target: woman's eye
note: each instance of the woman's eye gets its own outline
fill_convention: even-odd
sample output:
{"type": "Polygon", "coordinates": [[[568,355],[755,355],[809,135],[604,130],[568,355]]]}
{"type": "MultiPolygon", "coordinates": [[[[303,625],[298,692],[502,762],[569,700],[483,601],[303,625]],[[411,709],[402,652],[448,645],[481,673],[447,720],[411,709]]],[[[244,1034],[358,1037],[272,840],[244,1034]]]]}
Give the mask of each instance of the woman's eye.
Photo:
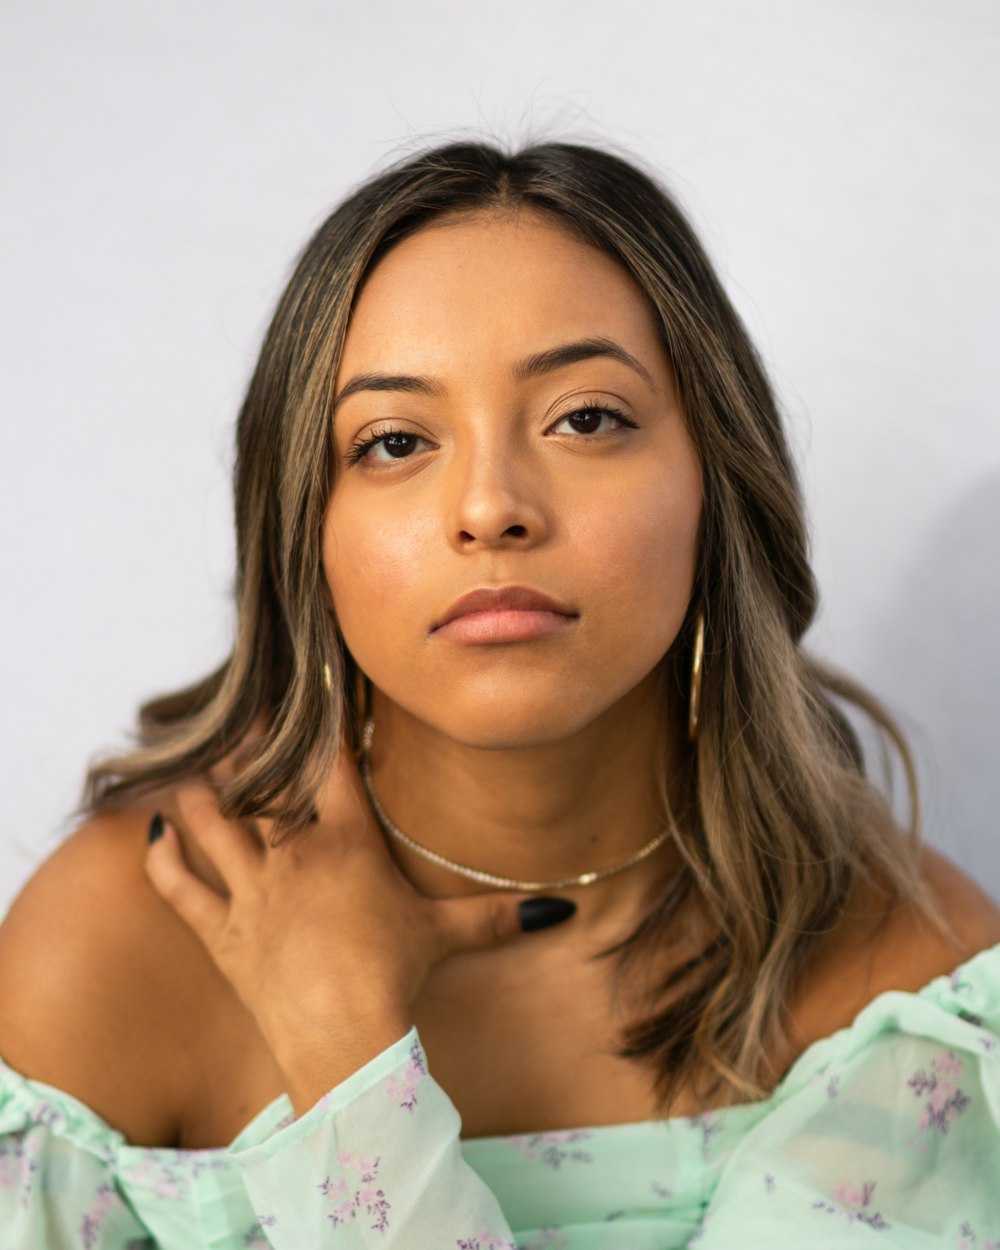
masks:
{"type": "MultiPolygon", "coordinates": [[[[388,465],[395,460],[407,460],[420,442],[427,442],[420,435],[396,429],[375,429],[368,436],[352,444],[345,457],[347,464],[388,465]]],[[[589,404],[561,417],[551,429],[555,429],[568,421],[572,433],[585,435],[613,434],[624,425],[636,430],[636,424],[614,407],[606,407],[601,404],[589,404]]]]}
{"type": "Polygon", "coordinates": [[[581,434],[592,434],[606,431],[599,431],[600,423],[604,418],[608,418],[617,423],[618,428],[625,426],[636,429],[636,423],[627,418],[617,409],[601,404],[590,404],[563,416],[556,424],[559,425],[566,421],[577,423],[574,427],[574,432],[581,434]]]}
{"type": "Polygon", "coordinates": [[[352,445],[346,456],[347,465],[352,466],[363,460],[372,463],[387,463],[391,460],[398,460],[408,458],[408,453],[412,448],[412,440],[423,441],[418,435],[391,428],[375,431],[367,438],[352,445]],[[388,453],[388,458],[372,458],[367,455],[368,451],[381,444],[388,453]]]}

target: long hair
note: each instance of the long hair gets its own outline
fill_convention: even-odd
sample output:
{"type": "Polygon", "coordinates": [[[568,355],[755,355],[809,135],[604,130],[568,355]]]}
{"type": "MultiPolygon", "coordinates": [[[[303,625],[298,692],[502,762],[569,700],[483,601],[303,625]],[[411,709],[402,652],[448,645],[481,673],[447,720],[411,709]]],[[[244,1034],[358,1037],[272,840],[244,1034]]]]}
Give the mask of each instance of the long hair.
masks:
{"type": "Polygon", "coordinates": [[[701,460],[704,496],[700,555],[688,617],[662,662],[663,688],[674,716],[685,701],[697,613],[704,615],[705,658],[698,737],[681,748],[683,802],[671,815],[682,868],[631,935],[598,956],[618,955],[617,987],[632,966],[661,955],[646,1018],[626,1028],[618,1055],[652,1062],[663,1107],[687,1079],[713,1094],[759,1097],[774,1076],[767,1062],[798,975],[821,937],[837,926],[860,885],[876,885],[887,905],[905,898],[934,913],[918,872],[918,809],[912,762],[901,733],[870,694],[805,653],[800,642],[818,606],[800,493],[774,396],[756,351],[685,217],[657,179],[620,155],[581,144],[548,141],[511,153],[480,142],[456,142],[405,158],[361,185],[341,203],[308,243],[278,303],[239,415],[234,483],[237,541],[237,620],[233,650],[219,669],[187,689],[154,699],[140,708],[138,748],[90,768],[80,809],[91,814],[208,769],[242,743],[259,717],[267,724],[257,750],[219,797],[227,817],[272,816],[278,841],[307,824],[317,783],[343,739],[358,743],[357,669],[330,612],[321,562],[321,528],[333,483],[331,400],[350,310],[366,274],[389,248],[441,214],[533,209],[618,261],[647,298],[674,370],[683,412],[701,460]],[[911,793],[912,828],[905,834],[866,773],[863,751],[844,706],[860,707],[902,757],[911,793]],[[684,952],[663,974],[663,952],[684,952]]]}

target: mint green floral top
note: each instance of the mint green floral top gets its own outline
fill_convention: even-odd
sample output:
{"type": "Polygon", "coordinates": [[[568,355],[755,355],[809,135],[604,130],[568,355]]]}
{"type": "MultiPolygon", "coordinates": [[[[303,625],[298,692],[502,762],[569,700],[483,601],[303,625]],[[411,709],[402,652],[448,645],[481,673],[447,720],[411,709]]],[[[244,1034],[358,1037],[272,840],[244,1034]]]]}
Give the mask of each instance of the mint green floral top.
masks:
{"type": "Polygon", "coordinates": [[[832,1250],[872,1246],[910,1250],[1000,1250],[1000,950],[997,945],[916,993],[886,992],[872,1001],[850,1026],[808,1047],[768,1099],[686,1118],[462,1141],[458,1112],[429,1069],[415,1028],[330,1091],[297,1120],[285,1095],[263,1109],[227,1148],[196,1150],[135,1148],[76,1098],[0,1065],[0,1250],[371,1250],[666,1250],[693,1245],[699,1250],[832,1250]]]}

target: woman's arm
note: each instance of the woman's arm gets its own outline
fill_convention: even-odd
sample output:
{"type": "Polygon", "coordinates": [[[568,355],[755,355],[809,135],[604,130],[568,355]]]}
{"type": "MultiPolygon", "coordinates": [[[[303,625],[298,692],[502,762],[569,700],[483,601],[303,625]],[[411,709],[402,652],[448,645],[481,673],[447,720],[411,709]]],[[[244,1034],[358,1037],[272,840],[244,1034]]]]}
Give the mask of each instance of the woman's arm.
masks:
{"type": "Polygon", "coordinates": [[[189,1073],[181,1067],[182,1056],[190,1053],[199,1023],[189,1008],[201,966],[204,975],[215,975],[199,944],[151,886],[143,870],[149,812],[133,809],[92,819],[71,835],[41,864],[12,903],[0,927],[0,1055],[20,1074],[70,1092],[133,1142],[163,1145],[175,1140],[189,1073]]]}
{"type": "Polygon", "coordinates": [[[0,927],[0,1086],[0,1245],[5,1250],[40,1250],[75,1245],[90,1250],[129,1250],[154,1243],[122,1193],[117,1172],[117,1150],[125,1142],[164,1145],[176,1140],[188,1079],[178,1057],[190,1053],[198,1022],[188,1008],[196,964],[184,955],[187,949],[211,971],[196,941],[151,887],[144,873],[148,813],[134,810],[92,820],[68,837],[38,868],[11,905],[0,927]],[[84,1105],[79,1114],[64,1112],[73,1099],[84,1105]]]}

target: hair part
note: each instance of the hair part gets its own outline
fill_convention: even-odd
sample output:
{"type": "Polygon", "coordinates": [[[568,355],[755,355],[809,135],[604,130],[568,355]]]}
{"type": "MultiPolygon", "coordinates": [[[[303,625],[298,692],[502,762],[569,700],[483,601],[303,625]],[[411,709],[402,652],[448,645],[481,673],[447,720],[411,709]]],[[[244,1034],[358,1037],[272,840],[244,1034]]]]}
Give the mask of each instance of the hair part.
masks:
{"type": "Polygon", "coordinates": [[[799,486],[773,393],[757,353],[683,213],[654,177],[621,156],[579,143],[545,142],[509,154],[493,144],[461,141],[408,156],[356,188],[320,227],[301,255],[270,323],[237,423],[234,486],[237,537],[236,630],[233,651],[218,670],[186,689],[150,701],[140,709],[138,747],[90,768],[80,811],[93,813],[207,770],[243,743],[261,717],[267,727],[244,767],[219,793],[226,817],[271,816],[280,842],[308,824],[317,783],[342,743],[359,746],[358,670],[337,629],[321,563],[321,533],[335,469],[331,438],[334,385],[351,308],[366,276],[393,245],[422,227],[457,214],[535,210],[618,261],[645,294],[674,370],[681,405],[703,466],[704,496],[700,558],[688,618],[661,664],[674,713],[685,704],[696,614],[705,616],[705,661],[698,740],[681,746],[684,802],[671,813],[664,768],[660,797],[684,866],[632,934],[598,956],[618,955],[616,986],[638,963],[654,962],[649,1017],[626,1030],[619,1055],[653,1064],[664,1109],[684,1083],[698,1080],[706,1096],[759,1097],[776,1075],[766,1061],[799,975],[819,940],[842,920],[859,887],[874,888],[889,906],[905,899],[936,920],[933,904],[918,872],[919,814],[912,760],[900,730],[871,694],[808,655],[800,643],[818,605],[799,486]],[[912,828],[905,834],[866,775],[864,756],[844,704],[860,708],[903,759],[912,802],[912,828]],[[664,974],[662,960],[670,950],[681,952],[664,974]]]}

